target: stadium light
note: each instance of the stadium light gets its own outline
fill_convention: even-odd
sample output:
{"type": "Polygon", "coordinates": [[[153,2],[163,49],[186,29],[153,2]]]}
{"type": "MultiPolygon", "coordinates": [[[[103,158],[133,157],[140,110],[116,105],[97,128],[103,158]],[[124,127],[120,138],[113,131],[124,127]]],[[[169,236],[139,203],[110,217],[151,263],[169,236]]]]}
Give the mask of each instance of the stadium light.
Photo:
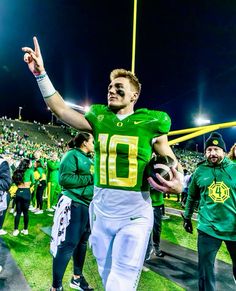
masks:
{"type": "MultiPolygon", "coordinates": [[[[201,126],[206,125],[211,123],[211,120],[207,119],[202,116],[198,116],[195,120],[195,124],[198,126],[201,126]]],[[[205,140],[206,142],[205,134],[201,135],[203,136],[203,149],[204,151],[205,140]]]]}
{"type": "Polygon", "coordinates": [[[66,104],[70,107],[78,111],[83,114],[89,110],[89,106],[83,106],[85,107],[78,105],[77,105],[68,101],[65,101],[66,104]]]}
{"type": "Polygon", "coordinates": [[[211,123],[211,120],[207,119],[203,118],[205,117],[200,116],[195,119],[195,124],[199,126],[206,125],[211,123]]]}
{"type": "Polygon", "coordinates": [[[21,120],[21,111],[23,108],[24,107],[19,107],[18,116],[18,120],[21,120]]]}
{"type": "Polygon", "coordinates": [[[53,116],[54,115],[50,108],[51,107],[47,107],[48,111],[52,112],[51,113],[51,123],[50,121],[51,125],[54,125],[54,121],[53,116]]]}
{"type": "Polygon", "coordinates": [[[88,106],[84,106],[84,111],[87,112],[89,111],[90,107],[91,106],[86,105],[88,106]]]}

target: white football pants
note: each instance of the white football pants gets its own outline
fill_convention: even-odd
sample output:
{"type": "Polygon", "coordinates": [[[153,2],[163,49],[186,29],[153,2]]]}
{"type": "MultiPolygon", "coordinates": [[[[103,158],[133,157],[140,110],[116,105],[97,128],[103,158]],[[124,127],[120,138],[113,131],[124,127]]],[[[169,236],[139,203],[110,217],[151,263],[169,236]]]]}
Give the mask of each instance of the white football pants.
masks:
{"type": "Polygon", "coordinates": [[[90,243],[92,247],[93,253],[97,261],[99,273],[106,291],[130,291],[136,290],[139,280],[150,235],[153,225],[153,213],[151,205],[147,210],[146,216],[137,216],[121,220],[117,220],[103,217],[98,215],[94,216],[91,236],[90,237],[90,243]]]}

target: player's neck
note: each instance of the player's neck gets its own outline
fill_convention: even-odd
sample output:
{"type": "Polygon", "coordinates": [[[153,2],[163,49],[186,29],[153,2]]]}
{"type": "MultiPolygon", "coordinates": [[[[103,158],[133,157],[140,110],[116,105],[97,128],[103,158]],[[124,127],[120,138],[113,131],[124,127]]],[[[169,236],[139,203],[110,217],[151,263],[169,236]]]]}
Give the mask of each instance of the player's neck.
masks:
{"type": "Polygon", "coordinates": [[[118,118],[118,119],[122,120],[134,113],[134,111],[132,110],[124,110],[126,111],[123,110],[121,114],[121,110],[119,110],[116,114],[116,115],[118,118]]]}
{"type": "Polygon", "coordinates": [[[123,120],[127,117],[133,114],[133,112],[130,112],[126,114],[119,114],[117,113],[116,115],[119,120],[123,120]]]}
{"type": "Polygon", "coordinates": [[[130,115],[134,112],[134,108],[132,107],[124,107],[126,108],[122,108],[117,111],[116,114],[123,115],[130,115]]]}

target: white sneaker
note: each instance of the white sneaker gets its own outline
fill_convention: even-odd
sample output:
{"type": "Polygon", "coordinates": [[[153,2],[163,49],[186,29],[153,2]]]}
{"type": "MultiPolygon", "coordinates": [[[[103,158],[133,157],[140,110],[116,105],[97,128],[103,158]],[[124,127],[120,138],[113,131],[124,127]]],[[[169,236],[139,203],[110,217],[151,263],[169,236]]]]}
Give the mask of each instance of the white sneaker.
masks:
{"type": "Polygon", "coordinates": [[[34,206],[30,205],[29,208],[30,211],[34,210],[36,208],[34,206]]]}
{"type": "Polygon", "coordinates": [[[13,214],[14,218],[17,214],[15,211],[13,214]]]}
{"type": "Polygon", "coordinates": [[[13,231],[13,236],[18,236],[19,232],[19,230],[17,229],[13,231]]]}
{"type": "Polygon", "coordinates": [[[2,229],[0,229],[0,235],[4,235],[7,234],[7,231],[6,231],[2,229]]]}
{"type": "Polygon", "coordinates": [[[54,209],[50,208],[48,208],[47,211],[50,212],[54,212],[54,209]]]}
{"type": "Polygon", "coordinates": [[[23,215],[25,214],[21,213],[21,217],[25,216],[23,215]]]}
{"type": "Polygon", "coordinates": [[[36,212],[33,213],[37,215],[39,214],[42,214],[43,212],[43,210],[39,210],[36,212]]]}
{"type": "Polygon", "coordinates": [[[8,212],[12,214],[14,213],[14,208],[13,208],[8,212]]]}
{"type": "Polygon", "coordinates": [[[28,235],[28,230],[26,229],[27,230],[24,229],[20,231],[22,232],[21,233],[25,235],[28,235]]]}
{"type": "Polygon", "coordinates": [[[56,210],[57,206],[52,206],[52,209],[56,210]]]}
{"type": "Polygon", "coordinates": [[[33,213],[35,213],[39,211],[41,209],[35,208],[30,211],[33,213]]]}
{"type": "Polygon", "coordinates": [[[145,266],[143,266],[142,269],[143,272],[147,272],[151,270],[145,266]]]}

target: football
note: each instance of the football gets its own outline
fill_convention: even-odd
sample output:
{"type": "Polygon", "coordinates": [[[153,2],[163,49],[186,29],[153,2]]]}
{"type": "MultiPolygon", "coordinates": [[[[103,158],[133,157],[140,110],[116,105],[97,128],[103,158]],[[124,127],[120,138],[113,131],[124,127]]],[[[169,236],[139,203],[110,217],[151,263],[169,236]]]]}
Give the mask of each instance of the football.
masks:
{"type": "Polygon", "coordinates": [[[149,162],[147,166],[147,172],[148,176],[153,178],[153,179],[157,184],[161,184],[156,175],[156,174],[160,174],[164,179],[169,181],[170,180],[173,178],[173,173],[172,175],[171,167],[177,168],[177,163],[171,157],[167,156],[163,156],[155,155],[149,162]]]}

